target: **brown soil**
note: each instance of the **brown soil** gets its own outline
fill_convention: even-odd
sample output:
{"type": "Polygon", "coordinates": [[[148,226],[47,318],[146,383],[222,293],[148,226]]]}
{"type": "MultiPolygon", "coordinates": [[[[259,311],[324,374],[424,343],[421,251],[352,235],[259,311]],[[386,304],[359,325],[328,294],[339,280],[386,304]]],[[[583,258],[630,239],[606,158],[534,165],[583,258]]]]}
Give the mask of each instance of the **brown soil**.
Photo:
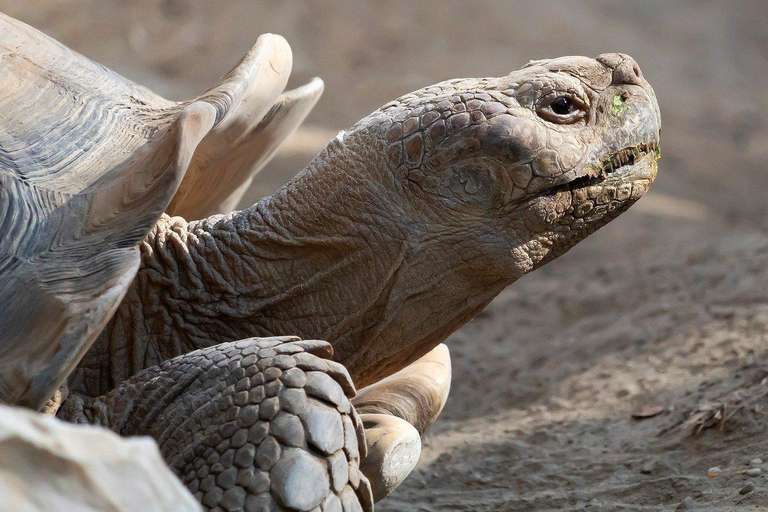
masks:
{"type": "Polygon", "coordinates": [[[443,416],[426,437],[420,466],[405,484],[376,509],[385,511],[650,510],[675,509],[687,496],[706,510],[761,510],[768,507],[768,235],[768,171],[768,12],[760,1],[485,2],[431,1],[322,2],[252,1],[0,0],[0,9],[43,30],[81,52],[170,97],[191,97],[215,82],[247,49],[259,33],[270,31],[285,35],[294,48],[295,85],[320,74],[328,90],[306,125],[262,175],[248,199],[252,201],[285,183],[333,135],[386,101],[414,89],[449,77],[503,74],[534,58],[619,51],[633,54],[657,91],[664,121],[661,173],[651,192],[630,211],[560,259],[511,286],[476,319],[448,340],[454,359],[453,391],[443,416]],[[765,460],[760,477],[746,476],[747,463],[756,457],[765,460]],[[646,413],[663,412],[647,419],[631,418],[645,407],[646,413]],[[755,485],[752,493],[738,494],[748,481],[755,485]],[[718,465],[723,472],[708,478],[707,469],[718,465]]]}

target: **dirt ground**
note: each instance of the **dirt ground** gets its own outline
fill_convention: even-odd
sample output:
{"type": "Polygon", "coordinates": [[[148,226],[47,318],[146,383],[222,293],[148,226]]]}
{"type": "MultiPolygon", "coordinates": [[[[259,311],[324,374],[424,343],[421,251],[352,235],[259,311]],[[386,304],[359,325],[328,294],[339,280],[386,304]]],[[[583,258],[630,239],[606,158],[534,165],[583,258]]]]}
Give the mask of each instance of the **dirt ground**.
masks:
{"type": "Polygon", "coordinates": [[[261,32],[283,33],[294,48],[294,85],[318,75],[326,80],[327,92],[306,124],[260,177],[247,201],[269,194],[304,166],[327,140],[381,104],[411,90],[451,77],[501,75],[535,58],[620,51],[633,54],[657,92],[663,115],[662,159],[658,181],[635,207],[561,258],[509,287],[477,318],[448,340],[454,359],[454,386],[443,416],[425,438],[421,463],[407,482],[376,509],[386,511],[670,510],[680,506],[700,510],[768,510],[768,171],[768,11],[761,1],[524,1],[520,2],[394,1],[350,2],[127,0],[0,0],[0,9],[39,28],[90,57],[172,98],[192,97],[212,84],[242,55],[261,32]],[[633,419],[633,413],[655,414],[652,418],[633,419]],[[760,476],[747,476],[749,467],[761,469],[760,476]],[[739,494],[749,482],[754,490],[739,494]]]}

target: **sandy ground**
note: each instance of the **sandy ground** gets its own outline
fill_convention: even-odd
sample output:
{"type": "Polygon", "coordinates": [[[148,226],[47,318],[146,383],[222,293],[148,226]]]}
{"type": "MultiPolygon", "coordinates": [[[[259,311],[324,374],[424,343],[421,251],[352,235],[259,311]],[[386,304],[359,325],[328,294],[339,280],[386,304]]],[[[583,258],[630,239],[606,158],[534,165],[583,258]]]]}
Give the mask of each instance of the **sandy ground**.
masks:
{"type": "Polygon", "coordinates": [[[0,0],[0,9],[43,30],[90,57],[173,98],[192,97],[212,84],[242,55],[261,32],[283,33],[294,47],[294,85],[318,75],[326,79],[327,91],[311,118],[264,173],[248,197],[249,202],[270,193],[297,172],[333,135],[388,100],[446,77],[502,75],[534,58],[619,51],[633,54],[656,89],[663,116],[661,173],[651,192],[630,211],[561,258],[508,288],[476,319],[448,340],[454,359],[454,387],[443,416],[426,437],[420,465],[410,479],[376,510],[390,511],[673,510],[685,501],[698,510],[760,510],[768,508],[768,207],[768,53],[768,12],[761,1],[674,1],[373,2],[33,0],[0,0]],[[747,476],[748,463],[763,458],[760,476],[747,476]],[[655,417],[633,420],[632,413],[660,411],[655,417]],[[714,465],[722,470],[716,477],[706,475],[714,465]],[[748,482],[754,490],[739,494],[748,482]]]}

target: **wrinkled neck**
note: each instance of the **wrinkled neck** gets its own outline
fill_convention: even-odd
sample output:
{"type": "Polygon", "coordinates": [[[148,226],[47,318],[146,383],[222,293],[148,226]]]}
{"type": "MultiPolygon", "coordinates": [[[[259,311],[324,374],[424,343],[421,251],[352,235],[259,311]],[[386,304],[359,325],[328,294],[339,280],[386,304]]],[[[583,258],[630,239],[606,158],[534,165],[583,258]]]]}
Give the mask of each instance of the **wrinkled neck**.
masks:
{"type": "Polygon", "coordinates": [[[357,385],[365,385],[397,371],[430,350],[478,312],[507,284],[496,278],[479,279],[477,270],[467,268],[467,253],[461,247],[467,240],[450,240],[427,235],[410,207],[402,204],[401,183],[386,169],[377,168],[375,156],[358,154],[336,140],[314,160],[310,166],[276,194],[243,211],[189,225],[198,240],[189,250],[205,252],[200,257],[215,275],[198,301],[218,330],[210,335],[222,341],[250,336],[287,335],[328,340],[334,347],[334,358],[346,365],[357,385]]]}
{"type": "Polygon", "coordinates": [[[72,388],[91,396],[103,393],[143,369],[195,349],[248,337],[294,335],[307,339],[325,339],[334,346],[334,358],[346,366],[357,386],[366,385],[397,371],[433,348],[478,312],[508,283],[494,275],[482,276],[487,262],[473,260],[483,252],[464,235],[430,234],[411,206],[404,206],[401,186],[387,168],[378,168],[376,156],[360,154],[336,140],[303,171],[276,194],[245,210],[189,223],[180,218],[164,216],[141,245],[142,264],[135,281],[112,320],[84,360],[72,382],[72,388]]]}
{"type": "Polygon", "coordinates": [[[385,314],[395,280],[411,253],[410,220],[400,207],[393,193],[393,178],[386,169],[379,169],[368,159],[335,141],[295,178],[275,194],[244,210],[225,216],[215,216],[189,225],[186,245],[198,276],[183,283],[182,289],[195,291],[184,303],[195,311],[194,330],[202,330],[213,340],[219,342],[251,336],[288,335],[329,340],[333,343],[337,360],[346,361],[358,350],[366,351],[374,342],[371,335],[385,314]]]}

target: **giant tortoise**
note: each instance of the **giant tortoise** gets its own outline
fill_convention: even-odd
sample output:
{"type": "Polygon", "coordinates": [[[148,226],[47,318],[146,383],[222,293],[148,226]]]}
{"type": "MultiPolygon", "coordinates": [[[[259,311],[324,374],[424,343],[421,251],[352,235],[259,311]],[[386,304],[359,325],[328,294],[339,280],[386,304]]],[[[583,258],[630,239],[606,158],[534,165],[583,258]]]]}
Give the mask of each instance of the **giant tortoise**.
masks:
{"type": "Polygon", "coordinates": [[[418,90],[384,105],[335,138],[288,184],[251,207],[233,211],[258,171],[305,117],[323,91],[320,79],[283,94],[291,66],[290,48],[282,37],[266,34],[220,84],[192,101],[171,102],[92,62],[20,22],[2,16],[0,30],[0,401],[54,414],[65,420],[107,427],[121,434],[154,437],[166,462],[203,505],[212,510],[369,510],[407,475],[419,457],[419,438],[444,405],[451,373],[447,349],[439,344],[484,308],[505,286],[557,257],[627,209],[647,191],[656,173],[661,120],[654,92],[631,57],[617,53],[534,61],[505,77],[450,80],[418,90]]]}

